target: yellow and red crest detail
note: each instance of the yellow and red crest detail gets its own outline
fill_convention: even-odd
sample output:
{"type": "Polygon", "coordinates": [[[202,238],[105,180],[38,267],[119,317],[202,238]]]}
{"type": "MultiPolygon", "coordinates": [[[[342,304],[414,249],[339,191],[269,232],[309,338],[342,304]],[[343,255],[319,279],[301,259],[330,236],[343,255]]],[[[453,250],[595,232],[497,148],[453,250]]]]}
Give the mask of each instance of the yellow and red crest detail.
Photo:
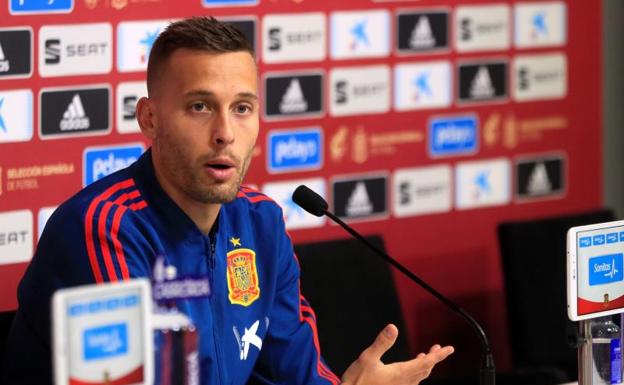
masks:
{"type": "Polygon", "coordinates": [[[259,298],[260,292],[258,277],[255,259],[255,252],[250,249],[240,248],[242,249],[236,249],[227,253],[227,280],[229,293],[228,297],[231,303],[246,306],[250,305],[259,298]]]}

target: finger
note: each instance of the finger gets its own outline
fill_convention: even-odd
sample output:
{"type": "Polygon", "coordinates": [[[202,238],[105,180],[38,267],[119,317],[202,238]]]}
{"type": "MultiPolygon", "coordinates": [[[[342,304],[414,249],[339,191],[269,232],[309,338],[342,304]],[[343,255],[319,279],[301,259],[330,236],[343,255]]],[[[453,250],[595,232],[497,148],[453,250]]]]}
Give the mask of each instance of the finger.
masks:
{"type": "Polygon", "coordinates": [[[408,372],[417,373],[421,373],[423,372],[427,373],[438,363],[445,359],[454,352],[454,348],[451,346],[445,346],[427,354],[421,353],[416,358],[409,361],[402,363],[405,364],[405,368],[408,372]]]}
{"type": "Polygon", "coordinates": [[[438,344],[436,344],[432,346],[429,351],[431,353],[436,351],[440,349],[442,347],[438,344]]]}
{"type": "Polygon", "coordinates": [[[436,364],[444,360],[445,359],[454,352],[454,348],[451,346],[444,346],[446,347],[441,347],[438,349],[428,354],[427,357],[432,357],[434,364],[436,364]]]}
{"type": "Polygon", "coordinates": [[[381,359],[381,357],[395,342],[398,335],[398,331],[395,325],[389,324],[379,333],[375,340],[367,349],[363,351],[360,357],[365,360],[372,360],[376,361],[381,359]]]}

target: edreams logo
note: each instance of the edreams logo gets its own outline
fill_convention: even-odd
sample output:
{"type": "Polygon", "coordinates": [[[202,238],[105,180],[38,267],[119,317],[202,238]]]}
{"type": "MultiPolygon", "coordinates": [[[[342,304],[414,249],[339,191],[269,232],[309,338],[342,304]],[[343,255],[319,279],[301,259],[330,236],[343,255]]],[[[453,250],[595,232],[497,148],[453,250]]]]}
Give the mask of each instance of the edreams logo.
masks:
{"type": "Polygon", "coordinates": [[[589,279],[589,285],[591,286],[608,284],[624,280],[623,267],[623,262],[624,258],[622,253],[614,253],[616,254],[611,254],[594,257],[589,259],[588,263],[589,279]]]}
{"type": "Polygon", "coordinates": [[[269,132],[267,143],[268,169],[270,173],[275,173],[295,171],[320,169],[323,158],[323,136],[320,128],[269,132]]]}
{"type": "Polygon", "coordinates": [[[326,45],[325,30],[325,17],[323,13],[306,13],[302,14],[267,15],[263,20],[263,34],[264,38],[263,51],[263,60],[267,63],[320,61],[325,58],[326,45]]]}
{"type": "Polygon", "coordinates": [[[432,11],[428,12],[411,12],[401,13],[397,15],[397,26],[398,30],[397,39],[397,48],[400,53],[417,53],[434,52],[440,50],[444,50],[448,48],[448,19],[449,15],[447,11],[432,11]]]}
{"type": "Polygon", "coordinates": [[[418,109],[448,107],[451,103],[451,67],[449,62],[431,62],[417,64],[403,63],[396,66],[394,79],[395,101],[395,108],[399,111],[413,110],[418,109]]]}
{"type": "Polygon", "coordinates": [[[106,134],[110,128],[110,90],[108,86],[88,89],[77,88],[73,89],[43,89],[40,95],[40,132],[42,139],[87,135],[106,134]]]}
{"type": "Polygon", "coordinates": [[[144,71],[147,67],[147,63],[152,46],[160,33],[169,24],[169,20],[154,20],[152,21],[124,22],[120,22],[117,27],[117,69],[121,72],[144,71]]]}
{"type": "Polygon", "coordinates": [[[566,43],[567,37],[567,14],[566,3],[559,1],[553,1],[549,2],[541,2],[521,3],[515,5],[515,43],[517,47],[524,48],[554,46],[560,46],[566,43]]]}
{"type": "Polygon", "coordinates": [[[478,121],[477,116],[470,116],[432,119],[429,124],[428,141],[429,154],[434,157],[463,155],[476,153],[478,149],[478,121]]]}
{"type": "Polygon", "coordinates": [[[92,24],[58,25],[42,26],[39,32],[39,74],[43,77],[95,74],[105,74],[112,71],[112,26],[108,23],[94,23],[92,24]]]}
{"type": "Polygon", "coordinates": [[[383,57],[388,55],[390,51],[390,16],[388,10],[375,10],[373,11],[345,12],[336,12],[332,13],[330,18],[331,44],[331,57],[334,59],[343,59],[373,57],[383,57]]]}
{"type": "Polygon", "coordinates": [[[20,78],[29,77],[32,73],[32,56],[33,42],[31,29],[15,29],[0,29],[0,79],[11,78],[20,78]]]}
{"type": "Polygon", "coordinates": [[[0,143],[22,142],[31,140],[33,133],[33,97],[31,89],[24,89],[22,90],[14,90],[0,91],[0,143]]]}
{"type": "Polygon", "coordinates": [[[9,12],[16,15],[23,14],[34,14],[57,13],[68,13],[72,11],[74,4],[74,0],[9,0],[9,12]]]}
{"type": "Polygon", "coordinates": [[[139,143],[135,144],[106,147],[98,147],[86,148],[83,157],[83,186],[90,184],[112,173],[128,166],[136,161],[144,151],[143,145],[139,143]]]}
{"type": "Polygon", "coordinates": [[[106,358],[120,356],[128,353],[128,325],[124,323],[115,324],[86,329],[83,332],[83,359],[86,361],[100,360],[106,358]]]}
{"type": "Polygon", "coordinates": [[[311,74],[298,74],[270,75],[265,78],[265,119],[273,119],[287,118],[316,117],[322,115],[323,74],[309,73],[311,74]]]}

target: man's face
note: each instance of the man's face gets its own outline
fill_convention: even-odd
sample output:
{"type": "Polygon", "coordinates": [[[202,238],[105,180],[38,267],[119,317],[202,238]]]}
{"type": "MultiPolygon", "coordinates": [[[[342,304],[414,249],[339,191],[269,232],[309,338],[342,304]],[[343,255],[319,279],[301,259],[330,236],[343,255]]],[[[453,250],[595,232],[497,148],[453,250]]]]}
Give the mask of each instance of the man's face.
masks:
{"type": "Polygon", "coordinates": [[[226,203],[235,198],[241,182],[248,168],[259,129],[259,107],[257,85],[257,69],[253,57],[248,52],[239,52],[216,54],[197,50],[179,49],[170,56],[157,82],[154,94],[151,98],[153,128],[149,135],[153,142],[153,157],[157,173],[166,190],[171,190],[181,198],[203,203],[226,203]]]}

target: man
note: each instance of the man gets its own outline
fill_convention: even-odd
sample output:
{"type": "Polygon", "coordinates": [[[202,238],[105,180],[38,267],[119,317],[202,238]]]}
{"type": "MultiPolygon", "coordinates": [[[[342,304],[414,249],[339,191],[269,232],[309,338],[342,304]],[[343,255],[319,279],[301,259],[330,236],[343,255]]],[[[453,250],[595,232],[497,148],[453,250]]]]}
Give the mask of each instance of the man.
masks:
{"type": "Polygon", "coordinates": [[[156,257],[163,257],[179,276],[200,275],[210,279],[211,296],[177,301],[177,306],[195,322],[200,338],[200,365],[202,384],[211,384],[416,384],[426,377],[434,365],[452,353],[452,347],[435,346],[408,362],[385,365],[380,361],[382,355],[395,341],[398,331],[393,325],[387,326],[344,374],[341,382],[328,368],[321,358],[313,312],[299,292],[299,271],[290,240],[285,233],[281,210],[273,201],[259,192],[239,186],[249,166],[259,127],[259,106],[256,63],[248,45],[238,31],[211,18],[193,18],[171,24],[159,37],[151,50],[147,72],[148,98],[142,98],[137,104],[137,118],[143,134],[152,142],[151,148],[136,163],[85,188],[58,208],[47,225],[32,261],[19,287],[19,308],[8,344],[7,383],[42,384],[51,383],[50,332],[50,298],[55,290],[62,287],[151,276],[156,257]],[[253,334],[248,340],[242,350],[240,336],[241,331],[253,334]]]}

